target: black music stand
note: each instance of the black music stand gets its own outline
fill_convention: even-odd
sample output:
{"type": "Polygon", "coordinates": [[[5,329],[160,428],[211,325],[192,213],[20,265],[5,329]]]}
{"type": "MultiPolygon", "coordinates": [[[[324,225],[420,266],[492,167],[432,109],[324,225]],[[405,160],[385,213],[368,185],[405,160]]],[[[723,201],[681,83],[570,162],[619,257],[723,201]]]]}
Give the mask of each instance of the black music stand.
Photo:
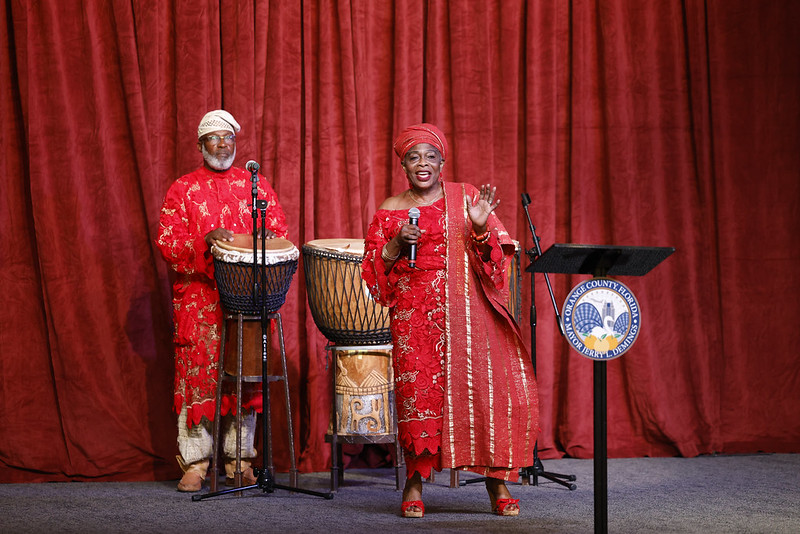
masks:
{"type": "MultiPolygon", "coordinates": [[[[673,247],[644,247],[565,244],[554,244],[534,261],[526,270],[531,273],[586,274],[596,277],[617,276],[642,276],[651,270],[675,251],[673,247]]],[[[594,407],[594,489],[595,533],[607,533],[607,377],[606,360],[594,360],[593,365],[594,407]]]]}

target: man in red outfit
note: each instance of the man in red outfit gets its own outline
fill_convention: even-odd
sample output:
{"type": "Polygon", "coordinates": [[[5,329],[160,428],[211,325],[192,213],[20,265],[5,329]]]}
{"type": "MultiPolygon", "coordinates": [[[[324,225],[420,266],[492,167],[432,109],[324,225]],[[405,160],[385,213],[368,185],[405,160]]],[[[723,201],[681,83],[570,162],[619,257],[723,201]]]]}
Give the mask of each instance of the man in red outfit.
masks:
{"type": "MultiPolygon", "coordinates": [[[[252,185],[250,172],[233,166],[236,153],[236,134],[242,129],[231,114],[224,110],[215,110],[205,114],[198,127],[198,149],[203,155],[203,166],[175,181],[167,192],[161,212],[157,244],[164,258],[177,273],[173,286],[175,361],[176,365],[174,399],[174,408],[178,415],[178,460],[184,474],[178,486],[179,491],[195,492],[200,490],[205,479],[213,444],[211,432],[215,409],[221,327],[223,314],[214,277],[214,268],[210,248],[215,241],[231,241],[234,234],[251,234],[253,230],[252,211],[252,185]]],[[[287,237],[287,227],[284,213],[271,186],[262,176],[258,183],[258,198],[267,200],[266,223],[266,237],[287,237]]],[[[243,413],[241,458],[256,457],[254,442],[256,418],[253,409],[243,413]]],[[[223,450],[226,457],[226,473],[231,480],[235,467],[235,427],[229,417],[224,431],[223,450]]],[[[246,460],[241,468],[248,484],[256,482],[246,460]]]]}

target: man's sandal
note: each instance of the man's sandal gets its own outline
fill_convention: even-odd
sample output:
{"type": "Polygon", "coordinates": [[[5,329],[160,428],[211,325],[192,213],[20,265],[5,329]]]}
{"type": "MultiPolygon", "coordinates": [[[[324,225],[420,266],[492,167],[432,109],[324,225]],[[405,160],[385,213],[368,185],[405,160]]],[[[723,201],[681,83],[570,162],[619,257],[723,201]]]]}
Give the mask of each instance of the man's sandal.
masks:
{"type": "Polygon", "coordinates": [[[205,479],[208,466],[207,460],[186,464],[180,455],[176,455],[176,459],[181,469],[184,473],[177,486],[177,490],[181,492],[186,492],[193,493],[201,490],[205,479]]]}

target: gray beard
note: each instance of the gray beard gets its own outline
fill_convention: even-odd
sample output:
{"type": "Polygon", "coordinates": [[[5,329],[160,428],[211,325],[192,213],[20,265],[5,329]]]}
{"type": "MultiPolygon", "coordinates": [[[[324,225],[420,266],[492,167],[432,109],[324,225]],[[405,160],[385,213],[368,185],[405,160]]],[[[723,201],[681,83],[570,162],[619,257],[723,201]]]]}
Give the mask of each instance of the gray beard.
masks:
{"type": "Polygon", "coordinates": [[[205,163],[211,168],[218,171],[226,171],[232,166],[236,155],[236,147],[230,156],[223,158],[212,156],[206,149],[204,145],[201,145],[202,153],[205,163]]]}

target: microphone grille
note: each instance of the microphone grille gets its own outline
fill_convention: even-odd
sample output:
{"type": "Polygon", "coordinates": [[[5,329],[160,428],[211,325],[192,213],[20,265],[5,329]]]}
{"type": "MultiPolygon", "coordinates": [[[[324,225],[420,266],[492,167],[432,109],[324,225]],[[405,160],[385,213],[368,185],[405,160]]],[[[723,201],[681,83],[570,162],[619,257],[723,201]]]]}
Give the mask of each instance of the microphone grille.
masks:
{"type": "Polygon", "coordinates": [[[417,207],[412,207],[411,209],[410,207],[408,214],[410,219],[419,219],[420,215],[420,211],[417,207]]]}
{"type": "Polygon", "coordinates": [[[248,171],[253,172],[258,171],[260,167],[258,163],[253,160],[251,160],[247,162],[245,167],[248,171]]]}

